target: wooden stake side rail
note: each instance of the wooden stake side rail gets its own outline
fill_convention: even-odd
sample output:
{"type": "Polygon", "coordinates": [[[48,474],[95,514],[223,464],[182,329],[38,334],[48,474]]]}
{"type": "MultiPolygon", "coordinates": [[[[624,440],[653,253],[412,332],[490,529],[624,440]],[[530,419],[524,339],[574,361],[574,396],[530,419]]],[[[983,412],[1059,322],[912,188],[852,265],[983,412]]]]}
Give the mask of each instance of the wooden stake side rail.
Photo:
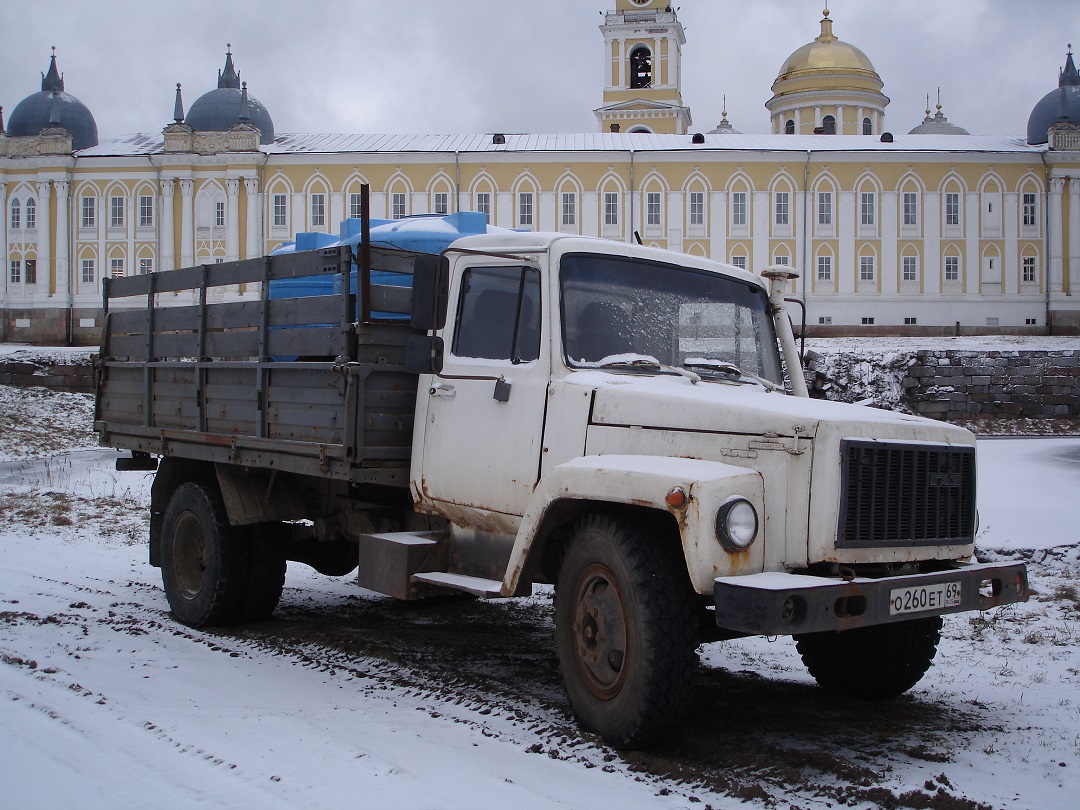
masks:
{"type": "MultiPolygon", "coordinates": [[[[103,444],[139,452],[251,466],[352,481],[407,486],[417,377],[404,371],[406,341],[414,333],[406,316],[411,310],[411,288],[369,284],[370,311],[388,314],[357,324],[358,305],[351,252],[347,246],[105,281],[106,324],[98,365],[95,425],[103,444]],[[296,297],[270,297],[273,280],[305,278],[314,285],[296,297]],[[241,293],[245,284],[261,285],[241,293]]],[[[377,267],[412,273],[412,254],[372,248],[377,267]]]]}

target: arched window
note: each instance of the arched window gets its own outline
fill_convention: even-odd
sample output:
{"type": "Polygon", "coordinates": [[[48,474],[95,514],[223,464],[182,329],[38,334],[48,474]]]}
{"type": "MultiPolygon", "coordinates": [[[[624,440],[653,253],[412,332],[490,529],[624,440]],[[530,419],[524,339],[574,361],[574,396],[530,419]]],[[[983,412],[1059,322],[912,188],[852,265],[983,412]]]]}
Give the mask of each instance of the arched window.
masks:
{"type": "Polygon", "coordinates": [[[651,87],[653,78],[652,55],[648,47],[642,45],[633,49],[630,55],[630,89],[639,89],[651,87]]]}
{"type": "Polygon", "coordinates": [[[831,115],[828,115],[824,117],[822,122],[824,134],[829,135],[836,135],[836,121],[835,117],[831,115]]]}
{"type": "Polygon", "coordinates": [[[864,118],[862,124],[862,135],[873,135],[873,130],[872,123],[870,118],[864,118]]]}
{"type": "Polygon", "coordinates": [[[28,229],[36,229],[36,202],[33,197],[29,197],[26,201],[25,206],[25,227],[28,229]]]}
{"type": "Polygon", "coordinates": [[[10,213],[10,226],[12,230],[17,230],[21,228],[21,201],[17,198],[13,198],[11,202],[10,213]]]}
{"type": "Polygon", "coordinates": [[[795,134],[795,123],[793,119],[789,119],[786,123],[785,128],[785,134],[791,135],[795,134]]]}

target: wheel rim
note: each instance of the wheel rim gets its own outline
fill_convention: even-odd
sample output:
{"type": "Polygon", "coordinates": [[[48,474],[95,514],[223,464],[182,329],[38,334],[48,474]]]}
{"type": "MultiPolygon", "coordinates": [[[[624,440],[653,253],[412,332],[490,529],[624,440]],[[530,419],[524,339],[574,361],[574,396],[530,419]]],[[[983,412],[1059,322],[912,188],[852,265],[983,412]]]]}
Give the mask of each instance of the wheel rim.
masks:
{"type": "Polygon", "coordinates": [[[202,524],[193,513],[185,512],[177,520],[174,532],[172,548],[173,565],[180,594],[187,600],[195,599],[202,590],[206,568],[205,537],[202,524]]]}
{"type": "Polygon", "coordinates": [[[594,695],[602,699],[610,699],[619,693],[626,678],[627,638],[627,611],[624,597],[616,579],[605,565],[595,564],[584,571],[578,582],[574,597],[573,636],[576,664],[585,684],[594,695]]]}

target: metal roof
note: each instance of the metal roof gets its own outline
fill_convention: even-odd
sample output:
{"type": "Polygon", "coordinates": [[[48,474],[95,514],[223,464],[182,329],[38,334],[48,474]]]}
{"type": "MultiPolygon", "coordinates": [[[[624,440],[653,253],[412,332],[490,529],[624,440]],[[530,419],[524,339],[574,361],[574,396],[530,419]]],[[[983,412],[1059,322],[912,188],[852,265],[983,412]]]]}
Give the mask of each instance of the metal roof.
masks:
{"type": "MultiPolygon", "coordinates": [[[[483,153],[487,154],[516,153],[694,152],[715,154],[728,152],[845,153],[873,153],[879,155],[894,153],[1019,153],[1036,154],[1046,151],[1046,147],[1029,145],[1023,136],[935,135],[895,135],[893,143],[884,143],[872,136],[844,135],[704,134],[704,144],[692,144],[692,135],[662,135],[642,133],[514,134],[504,134],[504,143],[496,143],[493,134],[420,135],[412,134],[339,134],[296,133],[279,135],[273,143],[262,146],[261,151],[269,155],[364,154],[483,153]]],[[[163,137],[159,134],[136,134],[105,140],[93,147],[80,151],[79,156],[127,156],[154,154],[163,151],[163,137]]]]}

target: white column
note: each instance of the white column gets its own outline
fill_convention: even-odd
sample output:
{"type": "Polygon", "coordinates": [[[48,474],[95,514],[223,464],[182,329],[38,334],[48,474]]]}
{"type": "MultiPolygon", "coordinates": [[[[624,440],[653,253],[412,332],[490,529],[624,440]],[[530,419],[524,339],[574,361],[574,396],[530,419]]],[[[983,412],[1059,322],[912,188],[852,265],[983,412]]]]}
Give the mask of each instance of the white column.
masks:
{"type": "Polygon", "coordinates": [[[1069,222],[1069,268],[1070,290],[1080,290],[1080,180],[1074,175],[1069,182],[1070,209],[1069,222]]]}
{"type": "Polygon", "coordinates": [[[263,251],[259,248],[262,243],[259,224],[262,207],[262,196],[259,192],[259,183],[258,178],[244,178],[246,198],[245,258],[253,258],[261,255],[263,251]]]}
{"type": "Polygon", "coordinates": [[[194,263],[194,216],[193,203],[194,179],[181,179],[180,184],[182,196],[181,209],[181,241],[180,250],[182,267],[191,267],[194,263]]]}
{"type": "Polygon", "coordinates": [[[1064,268],[1063,207],[1064,178],[1053,178],[1050,184],[1049,205],[1050,209],[1049,238],[1048,252],[1049,258],[1049,279],[1051,292],[1061,292],[1070,288],[1065,283],[1063,272],[1064,268]]]}
{"type": "Polygon", "coordinates": [[[234,261],[239,259],[239,198],[240,180],[235,178],[227,178],[225,182],[227,194],[226,219],[226,261],[234,261]]]}
{"type": "Polygon", "coordinates": [[[36,182],[38,197],[38,217],[37,230],[39,235],[37,245],[37,286],[34,297],[38,298],[42,297],[39,291],[44,290],[51,294],[55,269],[52,264],[51,249],[51,230],[50,209],[51,181],[36,182]]]}
{"type": "Polygon", "coordinates": [[[71,263],[69,255],[69,235],[70,231],[69,210],[69,181],[54,181],[57,197],[56,236],[56,267],[55,294],[64,300],[66,306],[70,306],[71,300],[71,292],[74,286],[71,279],[71,263]]]}
{"type": "Polygon", "coordinates": [[[837,105],[836,112],[837,125],[836,134],[841,135],[846,134],[844,130],[844,113],[845,107],[842,105],[837,105]]]}
{"type": "Polygon", "coordinates": [[[161,209],[159,225],[160,243],[160,269],[166,271],[175,269],[175,238],[174,201],[175,179],[167,178],[160,181],[161,195],[161,209]]]}

